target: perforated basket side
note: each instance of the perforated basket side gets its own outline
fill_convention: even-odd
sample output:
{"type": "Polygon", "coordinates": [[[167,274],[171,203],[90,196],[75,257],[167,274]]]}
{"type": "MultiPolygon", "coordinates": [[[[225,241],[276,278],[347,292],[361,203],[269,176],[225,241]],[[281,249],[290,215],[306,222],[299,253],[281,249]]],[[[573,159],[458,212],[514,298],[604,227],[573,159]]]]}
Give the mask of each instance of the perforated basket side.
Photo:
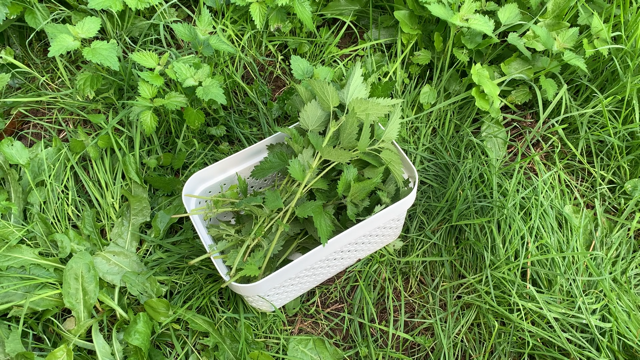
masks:
{"type": "Polygon", "coordinates": [[[361,259],[380,249],[398,238],[403,226],[406,214],[400,217],[394,218],[365,234],[351,241],[345,246],[312,263],[302,271],[285,281],[273,287],[261,295],[249,296],[244,296],[245,300],[252,306],[263,311],[273,311],[320,284],[361,259]]]}

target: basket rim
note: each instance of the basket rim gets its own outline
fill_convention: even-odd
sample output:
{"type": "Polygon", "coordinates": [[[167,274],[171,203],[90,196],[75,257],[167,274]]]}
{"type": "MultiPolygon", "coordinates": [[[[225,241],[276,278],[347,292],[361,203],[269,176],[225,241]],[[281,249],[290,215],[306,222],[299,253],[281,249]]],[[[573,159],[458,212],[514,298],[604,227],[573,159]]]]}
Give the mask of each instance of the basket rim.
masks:
{"type": "MultiPolygon", "coordinates": [[[[249,283],[243,283],[231,282],[227,284],[233,290],[245,296],[253,296],[255,295],[243,294],[243,290],[254,292],[249,290],[251,289],[273,281],[274,278],[279,277],[290,271],[294,264],[299,264],[304,261],[313,258],[315,251],[319,248],[323,248],[332,244],[334,245],[356,233],[360,232],[372,223],[385,218],[393,218],[392,213],[400,213],[399,210],[403,213],[412,205],[416,197],[419,181],[419,176],[417,170],[414,165],[395,140],[393,143],[400,155],[406,177],[412,181],[411,191],[402,198],[375,214],[366,219],[359,222],[329,239],[325,245],[320,244],[290,263],[271,273],[262,279],[249,283]],[[406,204],[407,200],[411,203],[406,204]]],[[[187,186],[191,180],[199,174],[214,167],[219,163],[253,148],[260,147],[272,142],[275,137],[283,136],[283,133],[278,132],[273,135],[265,139],[238,152],[228,156],[194,173],[186,182],[182,192],[183,202],[188,211],[187,199],[191,199],[186,191],[187,186]]],[[[231,278],[228,275],[223,273],[215,262],[216,253],[211,255],[211,259],[221,277],[227,281],[231,278]]],[[[280,281],[280,283],[297,274],[297,272],[291,272],[291,274],[280,281]]],[[[191,220],[195,225],[196,221],[201,221],[194,216],[190,216],[191,220]]],[[[297,123],[289,127],[294,127],[298,125],[297,123]]],[[[211,242],[216,243],[211,237],[211,242]]]]}

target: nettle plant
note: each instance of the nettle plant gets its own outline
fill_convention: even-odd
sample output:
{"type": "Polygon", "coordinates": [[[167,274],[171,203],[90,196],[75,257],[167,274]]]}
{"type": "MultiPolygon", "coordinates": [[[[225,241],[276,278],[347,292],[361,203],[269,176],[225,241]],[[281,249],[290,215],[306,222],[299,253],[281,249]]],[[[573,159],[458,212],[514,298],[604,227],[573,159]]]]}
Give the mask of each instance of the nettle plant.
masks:
{"type": "Polygon", "coordinates": [[[315,26],[312,14],[312,6],[310,0],[232,0],[232,3],[242,6],[249,6],[249,10],[251,17],[258,29],[262,29],[268,20],[271,31],[283,30],[285,33],[293,26],[287,19],[290,13],[295,14],[302,24],[309,30],[315,30],[315,26]]]}
{"type": "MultiPolygon", "coordinates": [[[[533,93],[538,90],[543,97],[550,101],[555,97],[567,71],[572,68],[581,76],[590,74],[583,58],[599,54],[606,57],[612,44],[612,31],[603,21],[601,16],[612,16],[613,7],[600,1],[584,2],[580,4],[567,0],[550,0],[542,13],[541,0],[531,0],[527,3],[519,1],[499,6],[493,2],[428,0],[419,3],[412,1],[407,2],[408,10],[395,11],[394,15],[401,25],[404,41],[424,45],[423,49],[414,53],[412,70],[419,71],[421,67],[430,63],[432,58],[452,55],[459,63],[458,69],[445,85],[447,90],[455,94],[462,92],[470,82],[473,86],[471,92],[478,107],[497,118],[501,113],[501,108],[506,105],[512,108],[517,105],[522,105],[534,98],[533,93]],[[454,78],[468,75],[463,86],[454,78]],[[432,21],[418,20],[422,16],[432,21]],[[433,18],[442,20],[434,23],[433,18]]],[[[438,96],[436,89],[428,84],[422,90],[420,100],[426,107],[432,106],[438,96]]]]}
{"type": "Polygon", "coordinates": [[[98,17],[92,16],[87,16],[75,25],[67,24],[47,24],[44,28],[50,42],[48,56],[51,57],[63,55],[76,50],[81,49],[82,55],[85,59],[93,63],[118,71],[120,66],[119,59],[122,51],[115,40],[106,41],[100,40],[92,40],[89,45],[89,40],[97,36],[102,26],[101,21],[98,17]]]}
{"type": "Polygon", "coordinates": [[[167,53],[161,57],[152,51],[138,51],[131,55],[131,60],[152,71],[136,71],[140,78],[138,82],[138,95],[131,110],[130,116],[139,120],[146,134],[154,133],[158,124],[158,113],[165,109],[171,111],[181,110],[187,125],[193,128],[198,128],[205,122],[205,113],[199,107],[226,105],[226,97],[221,85],[222,79],[218,76],[212,76],[212,66],[202,62],[199,57],[193,56],[181,57],[167,65],[170,53],[167,53]],[[184,93],[173,91],[171,85],[179,85],[184,89],[184,93]],[[173,83],[169,84],[165,82],[165,77],[173,83]],[[188,98],[185,93],[192,94],[188,98]]]}
{"type": "Polygon", "coordinates": [[[401,100],[369,97],[370,85],[365,82],[360,62],[354,66],[343,88],[330,80],[314,78],[314,67],[304,60],[292,61],[292,72],[303,81],[296,87],[303,105],[298,115],[299,126],[280,129],[287,137],[284,142],[268,146],[268,155],[252,170],[251,179],[274,178],[273,184],[261,190],[249,190],[247,179],[237,176],[238,184],[212,197],[206,197],[207,205],[199,211],[208,219],[232,213],[234,221],[219,219],[219,223],[210,226],[209,232],[216,242],[214,252],[222,252],[225,263],[229,266],[231,281],[248,282],[262,278],[288,263],[290,255],[305,252],[327,242],[333,236],[376,213],[403,197],[409,189],[409,182],[405,180],[399,152],[394,142],[401,128],[401,100]]]}

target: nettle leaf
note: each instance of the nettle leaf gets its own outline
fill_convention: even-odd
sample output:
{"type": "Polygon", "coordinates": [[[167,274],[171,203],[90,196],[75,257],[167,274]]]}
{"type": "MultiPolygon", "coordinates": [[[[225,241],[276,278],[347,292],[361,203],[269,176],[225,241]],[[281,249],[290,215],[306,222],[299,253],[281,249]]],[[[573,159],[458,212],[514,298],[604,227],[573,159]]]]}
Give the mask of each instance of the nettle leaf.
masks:
{"type": "Polygon", "coordinates": [[[494,21],[486,15],[474,14],[469,17],[467,22],[467,26],[478,31],[486,34],[489,36],[494,37],[493,32],[495,25],[494,21]]]}
{"type": "Polygon", "coordinates": [[[34,3],[36,4],[32,4],[32,8],[26,9],[24,13],[24,18],[26,22],[29,26],[33,28],[38,29],[51,17],[50,12],[47,7],[41,4],[34,3]]]}
{"type": "Polygon", "coordinates": [[[308,0],[291,0],[291,4],[293,7],[294,12],[301,21],[306,28],[311,30],[315,30],[315,25],[312,18],[311,6],[308,0]]]}
{"type": "Polygon", "coordinates": [[[154,114],[152,110],[145,110],[139,113],[139,120],[146,134],[149,135],[155,131],[157,127],[158,121],[158,117],[154,114]]]}
{"type": "Polygon", "coordinates": [[[566,50],[563,54],[563,60],[569,64],[573,66],[577,67],[582,70],[588,74],[589,72],[587,68],[583,57],[572,52],[573,51],[566,50]]]}
{"type": "Polygon", "coordinates": [[[215,35],[210,35],[208,40],[209,44],[214,50],[226,52],[231,54],[235,54],[237,52],[236,48],[227,41],[221,37],[217,35],[213,34],[215,35]]]}
{"type": "Polygon", "coordinates": [[[220,82],[212,78],[208,78],[203,81],[201,86],[196,89],[196,95],[201,99],[205,101],[209,100],[213,100],[221,104],[226,105],[227,103],[222,86],[220,82]]]}
{"type": "Polygon", "coordinates": [[[531,59],[531,53],[525,46],[525,41],[516,34],[518,33],[513,32],[509,34],[507,40],[509,43],[517,47],[527,58],[531,59]]]}
{"type": "Polygon", "coordinates": [[[190,107],[186,107],[183,112],[184,118],[187,125],[197,130],[205,121],[205,115],[203,111],[199,109],[194,109],[190,107]]]}
{"type": "Polygon", "coordinates": [[[328,81],[320,80],[309,80],[309,84],[316,95],[318,101],[324,110],[329,111],[336,107],[340,104],[340,99],[337,91],[335,87],[331,85],[328,81]]]}
{"type": "Polygon", "coordinates": [[[307,135],[309,140],[313,146],[317,151],[320,151],[324,146],[323,147],[324,141],[324,137],[315,132],[309,132],[307,135]]]}
{"type": "Polygon", "coordinates": [[[251,177],[257,179],[263,179],[277,172],[280,172],[286,169],[289,163],[289,157],[288,153],[278,147],[277,149],[269,152],[268,156],[263,159],[259,164],[255,166],[251,173],[251,177]]]}
{"type": "Polygon", "coordinates": [[[306,169],[300,159],[296,158],[294,159],[289,160],[289,165],[287,166],[288,172],[291,176],[293,178],[297,181],[301,183],[303,182],[306,176],[306,169]]]}
{"type": "Polygon", "coordinates": [[[154,69],[158,66],[159,62],[159,57],[156,53],[146,50],[141,51],[137,51],[131,54],[130,58],[137,63],[145,67],[150,69],[154,69]]]}
{"type": "Polygon", "coordinates": [[[172,91],[167,93],[161,103],[161,105],[165,107],[170,110],[177,110],[187,106],[188,104],[188,100],[186,96],[180,93],[172,91]]]}
{"type": "Polygon", "coordinates": [[[164,80],[162,76],[154,72],[148,71],[144,72],[138,72],[138,75],[144,80],[155,86],[160,86],[164,85],[164,80]]]}
{"type": "Polygon", "coordinates": [[[396,140],[398,136],[402,122],[401,117],[401,111],[399,107],[397,107],[390,117],[384,132],[379,142],[392,142],[396,140]]]}
{"type": "Polygon", "coordinates": [[[258,29],[262,29],[265,25],[267,13],[267,7],[266,3],[261,1],[252,3],[249,8],[249,11],[253,20],[255,24],[258,29]]]}
{"type": "Polygon", "coordinates": [[[136,10],[140,10],[145,9],[153,5],[155,5],[161,0],[124,0],[125,2],[131,9],[136,10]]]}
{"type": "Polygon", "coordinates": [[[443,20],[448,21],[452,20],[455,14],[451,9],[444,4],[438,2],[438,3],[425,4],[425,5],[432,14],[437,17],[443,20]]]}
{"type": "Polygon", "coordinates": [[[195,41],[197,38],[197,32],[196,28],[189,24],[183,23],[174,23],[170,25],[176,34],[178,38],[184,41],[191,42],[195,41]]]}
{"type": "Polygon", "coordinates": [[[579,36],[579,28],[570,28],[568,29],[564,29],[559,31],[555,33],[554,51],[561,51],[573,48],[577,41],[579,36]]]}
{"type": "Polygon", "coordinates": [[[124,8],[124,4],[123,0],[88,0],[87,6],[92,9],[99,10],[112,10],[117,12],[122,10],[124,8]]]}
{"type": "Polygon", "coordinates": [[[78,323],[81,323],[91,318],[91,312],[93,307],[97,300],[99,288],[98,274],[95,267],[94,262],[90,254],[86,252],[80,252],[72,257],[66,266],[63,274],[62,293],[63,299],[65,306],[71,310],[78,323]]]}
{"type": "Polygon", "coordinates": [[[314,100],[305,105],[300,113],[299,118],[300,124],[302,128],[308,131],[314,131],[319,132],[325,130],[328,123],[329,117],[329,113],[323,110],[318,101],[314,100]]]}
{"type": "Polygon", "coordinates": [[[363,78],[362,73],[361,63],[357,62],[353,68],[347,82],[345,86],[339,93],[340,99],[342,103],[348,106],[350,102],[354,99],[359,98],[367,98],[369,95],[369,88],[365,83],[363,78]]]}
{"type": "Polygon", "coordinates": [[[197,27],[205,32],[212,32],[214,23],[213,19],[208,9],[209,8],[205,6],[204,8],[203,6],[199,15],[196,19],[196,25],[197,27]]]}
{"type": "Polygon", "coordinates": [[[91,38],[97,35],[98,32],[101,28],[101,21],[99,18],[92,16],[87,16],[75,25],[75,30],[78,37],[83,38],[91,38]]]}
{"type": "Polygon", "coordinates": [[[422,105],[428,108],[429,107],[437,100],[437,91],[429,84],[425,84],[420,93],[419,100],[422,105]]]}
{"type": "Polygon", "coordinates": [[[355,156],[351,151],[339,148],[325,147],[320,152],[321,156],[325,159],[333,162],[344,163],[348,162],[354,158],[355,156]]]}
{"type": "Polygon", "coordinates": [[[432,55],[430,51],[425,49],[422,49],[422,50],[415,52],[412,58],[411,57],[412,62],[413,62],[420,65],[426,65],[431,61],[432,55]]]}
{"type": "Polygon", "coordinates": [[[97,40],[91,43],[91,46],[83,49],[82,53],[85,59],[94,63],[108,67],[114,70],[119,70],[119,62],[118,57],[120,49],[115,40],[110,40],[109,42],[97,40]]]}
{"type": "Polygon", "coordinates": [[[322,207],[316,207],[313,209],[312,216],[313,222],[316,229],[319,237],[322,244],[326,244],[328,240],[332,237],[335,227],[333,223],[335,218],[322,207]]]}
{"type": "Polygon", "coordinates": [[[467,63],[470,59],[468,53],[469,52],[465,49],[459,48],[454,48],[453,51],[454,56],[460,61],[463,63],[467,63]]]}
{"type": "Polygon", "coordinates": [[[380,158],[382,159],[396,181],[398,187],[402,187],[404,179],[404,172],[402,162],[399,154],[396,149],[384,149],[380,154],[380,158]]]}
{"type": "Polygon", "coordinates": [[[61,55],[65,54],[70,51],[78,49],[81,45],[80,41],[76,39],[71,35],[65,34],[61,34],[56,36],[52,41],[51,39],[51,45],[48,53],[48,57],[52,57],[61,55]]]}
{"type": "Polygon", "coordinates": [[[342,123],[339,128],[339,142],[342,147],[346,149],[353,149],[357,147],[358,139],[358,133],[360,122],[357,117],[353,114],[349,113],[345,117],[342,123]]]}
{"type": "Polygon", "coordinates": [[[358,174],[358,170],[353,166],[349,164],[345,166],[341,175],[339,179],[337,187],[337,191],[340,196],[344,196],[346,194],[350,191],[351,185],[356,179],[358,174]]]}
{"type": "Polygon", "coordinates": [[[500,66],[505,75],[510,76],[519,75],[527,79],[531,79],[534,75],[534,71],[532,66],[529,62],[518,57],[518,55],[514,55],[514,56],[510,58],[503,62],[500,66]]]}
{"type": "Polygon", "coordinates": [[[76,78],[76,89],[80,97],[87,97],[91,99],[95,96],[95,92],[102,84],[102,75],[100,74],[85,71],[78,74],[76,78]]]}
{"type": "Polygon", "coordinates": [[[142,98],[151,99],[155,97],[157,93],[158,89],[157,87],[146,82],[142,80],[138,82],[138,92],[142,98]]]}
{"type": "Polygon", "coordinates": [[[510,103],[513,104],[521,105],[530,100],[532,96],[530,91],[527,85],[520,85],[510,93],[506,100],[510,103]]]}
{"type": "Polygon", "coordinates": [[[283,201],[278,190],[272,189],[265,191],[265,199],[264,204],[267,209],[274,211],[281,208],[285,208],[284,207],[283,201]]]}
{"type": "Polygon", "coordinates": [[[549,78],[547,78],[543,75],[541,75],[539,79],[539,82],[541,87],[543,91],[543,95],[550,101],[552,101],[556,94],[558,90],[558,86],[554,80],[549,78]]]}
{"type": "Polygon", "coordinates": [[[516,23],[521,20],[521,15],[519,7],[516,3],[510,3],[504,5],[498,10],[497,15],[501,22],[503,26],[510,25],[516,23]]]}
{"type": "Polygon", "coordinates": [[[552,50],[554,46],[554,40],[551,34],[546,28],[536,25],[531,25],[531,28],[533,31],[538,37],[540,44],[545,48],[541,49],[536,49],[540,51],[541,51],[545,49],[550,50],[552,50]]]}
{"type": "Polygon", "coordinates": [[[312,65],[306,60],[296,55],[291,56],[291,67],[292,73],[296,79],[300,80],[304,80],[313,77],[314,73],[314,69],[312,65]]]}

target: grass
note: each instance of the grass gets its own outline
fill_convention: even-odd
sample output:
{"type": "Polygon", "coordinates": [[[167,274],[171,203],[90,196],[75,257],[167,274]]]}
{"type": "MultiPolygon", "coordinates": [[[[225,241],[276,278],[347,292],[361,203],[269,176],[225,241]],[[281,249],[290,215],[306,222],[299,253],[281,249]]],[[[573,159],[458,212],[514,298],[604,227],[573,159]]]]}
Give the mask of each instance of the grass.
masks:
{"type": "MultiPolygon", "coordinates": [[[[611,22],[617,35],[608,57],[597,55],[587,59],[590,77],[567,65],[556,79],[561,91],[550,101],[533,82],[533,99],[524,106],[503,107],[504,144],[482,128],[486,114],[477,108],[469,89],[454,95],[446,89],[464,67],[452,54],[452,40],[423,72],[411,73],[411,53],[424,44],[402,41],[401,34],[390,44],[356,38],[366,29],[359,23],[319,17],[327,30],[303,31],[299,26],[287,35],[256,30],[246,10],[236,5],[214,13],[214,23],[241,52],[216,58],[216,67],[228,95],[228,105],[208,108],[205,126],[197,130],[189,128],[179,116],[167,114],[149,137],[125,112],[136,93],[131,62],[122,61],[119,73],[103,71],[105,82],[94,99],[77,97],[73,80],[84,64],[80,55],[46,58],[47,38],[19,20],[1,34],[3,45],[19,50],[13,63],[4,65],[22,85],[5,88],[0,104],[5,120],[22,113],[20,129],[10,136],[28,145],[33,156],[28,166],[11,165],[1,156],[0,174],[5,188],[21,195],[25,207],[20,220],[15,213],[4,213],[0,222],[0,255],[19,243],[63,267],[72,256],[60,257],[61,246],[53,234],[65,234],[71,242],[92,252],[103,251],[110,244],[114,225],[131,204],[124,193],[136,178],[146,184],[149,177],[175,178],[183,182],[194,172],[273,133],[277,126],[290,123],[286,108],[287,89],[292,80],[287,61],[306,43],[309,62],[330,66],[342,75],[356,58],[370,59],[381,54],[368,75],[393,82],[392,96],[404,99],[405,123],[400,143],[418,169],[420,180],[417,200],[407,215],[399,249],[384,248],[302,296],[297,303],[270,314],[256,312],[227,287],[210,262],[188,263],[204,253],[190,222],[181,220],[163,229],[150,220],[137,231],[142,238],[136,254],[157,281],[173,310],[167,319],[153,324],[150,358],[225,358],[213,332],[200,329],[187,319],[192,312],[211,320],[223,337],[235,337],[235,358],[242,359],[259,344],[274,358],[286,358],[290,340],[310,335],[325,338],[351,359],[521,359],[623,359],[640,357],[639,200],[623,188],[631,180],[640,178],[640,82],[639,21],[636,3],[614,2],[625,16],[611,22]],[[68,141],[79,137],[79,124],[89,136],[88,145],[96,145],[103,134],[114,144],[94,158],[71,150],[68,141]],[[150,167],[150,158],[187,153],[184,165],[150,167]],[[427,81],[438,91],[439,100],[427,109],[419,102],[421,89],[427,81]],[[98,111],[108,116],[104,124],[89,123],[84,115],[98,111]],[[206,128],[224,124],[226,135],[210,136],[206,128]],[[492,140],[502,146],[498,157],[491,150],[492,140]]],[[[15,267],[0,265],[0,353],[3,358],[26,356],[19,347],[41,357],[64,344],[72,344],[75,357],[82,359],[96,357],[92,331],[76,332],[66,323],[72,314],[62,301],[62,271],[35,266],[15,267]]],[[[142,49],[191,53],[189,47],[169,35],[167,23],[174,15],[163,12],[141,18],[137,35],[130,28],[138,19],[95,11],[103,20],[105,38],[115,38],[127,52],[142,49]]],[[[133,316],[149,310],[129,288],[100,282],[103,293],[92,310],[92,319],[116,357],[118,346],[125,346],[124,357],[139,355],[122,337],[133,316]]],[[[148,186],[152,221],[162,211],[182,212],[177,188],[167,192],[148,186]]],[[[54,19],[69,18],[74,6],[50,5],[54,19]]],[[[169,6],[192,17],[198,4],[165,2],[169,6]]],[[[499,57],[504,44],[494,45],[487,58],[499,57]]],[[[361,16],[374,16],[382,7],[373,7],[361,16]]]]}

